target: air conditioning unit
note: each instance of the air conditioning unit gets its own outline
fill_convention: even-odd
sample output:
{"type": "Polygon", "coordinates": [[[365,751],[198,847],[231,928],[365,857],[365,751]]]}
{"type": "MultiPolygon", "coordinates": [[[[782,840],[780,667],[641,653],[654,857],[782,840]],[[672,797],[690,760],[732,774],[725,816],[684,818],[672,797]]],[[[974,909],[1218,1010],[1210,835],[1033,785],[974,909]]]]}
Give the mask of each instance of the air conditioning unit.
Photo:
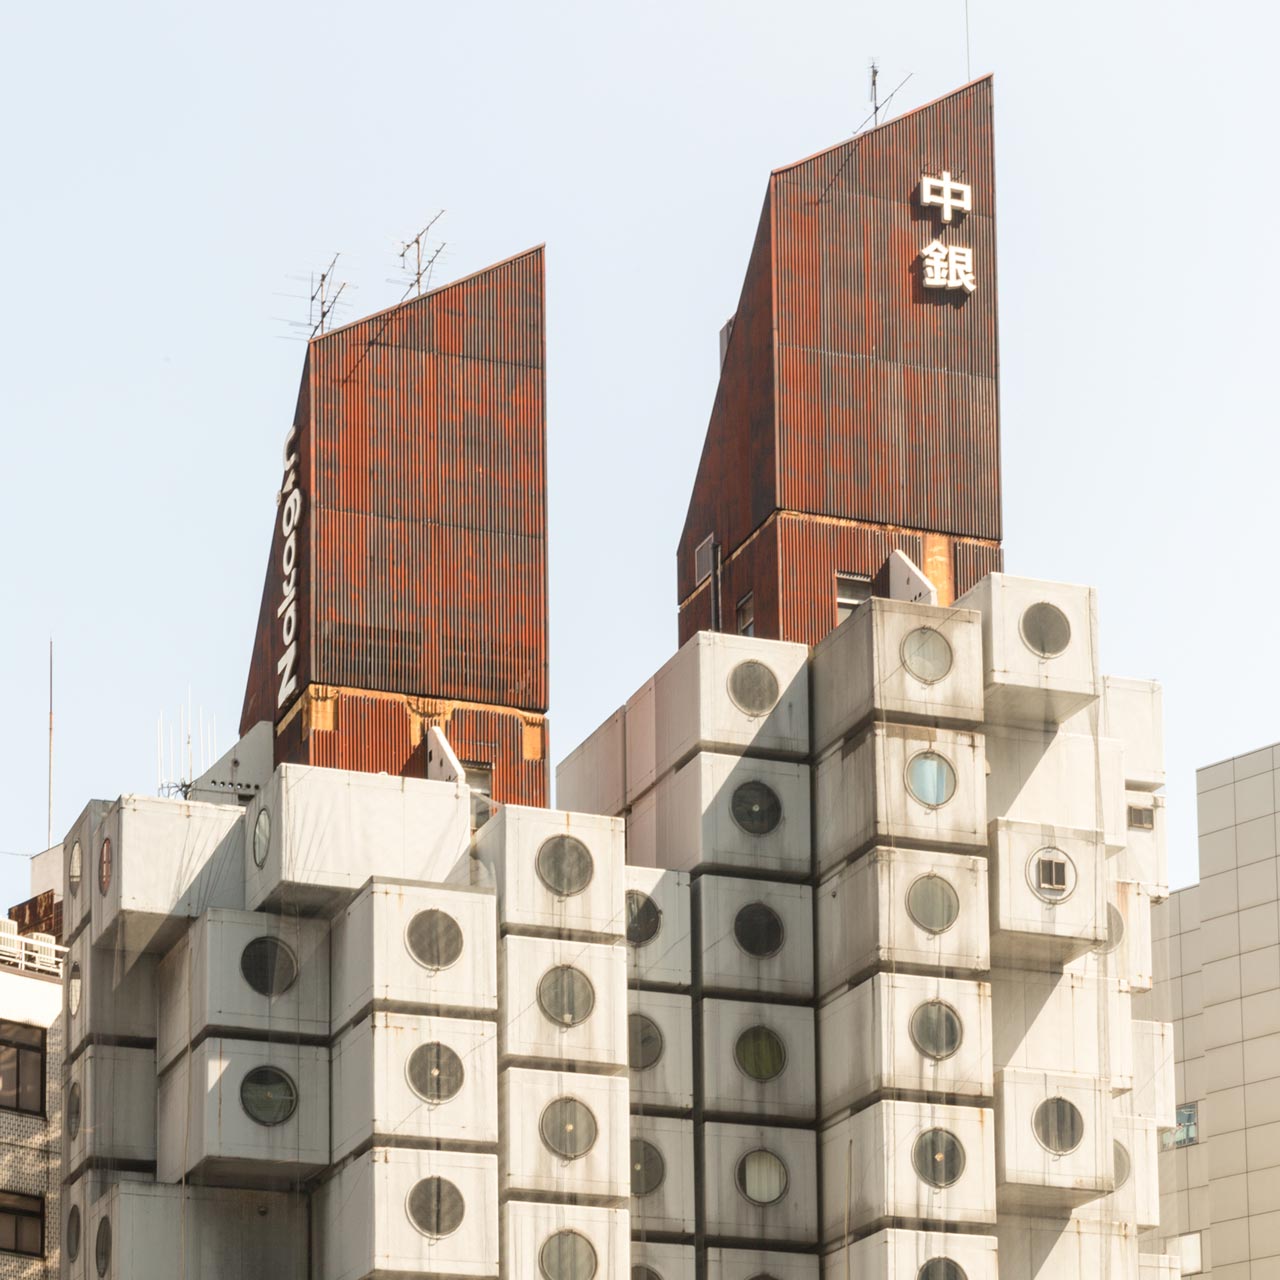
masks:
{"type": "Polygon", "coordinates": [[[1096,1222],[1073,1218],[1067,1223],[1055,1215],[1017,1216],[1002,1209],[994,1234],[997,1238],[1001,1275],[1008,1277],[1095,1277],[1127,1277],[1139,1275],[1139,1238],[1129,1224],[1096,1222]]]}
{"type": "Polygon", "coordinates": [[[65,1054],[69,1058],[80,1050],[89,1036],[133,1043],[154,1041],[157,1033],[156,955],[92,947],[89,930],[83,930],[72,942],[65,957],[63,979],[65,1054]]]}
{"type": "MultiPolygon", "coordinates": [[[[76,1177],[91,1160],[98,1166],[112,1165],[150,1172],[156,1160],[156,1082],[154,1050],[98,1043],[90,1045],[66,1067],[63,1103],[63,1176],[76,1177]]],[[[57,1087],[52,1080],[45,1087],[57,1087]]]]}
{"type": "Polygon", "coordinates": [[[556,768],[556,800],[561,807],[572,812],[620,816],[627,806],[625,756],[625,722],[626,706],[618,709],[568,755],[556,768]]]}
{"type": "Polygon", "coordinates": [[[611,944],[537,938],[509,935],[501,941],[500,968],[499,1051],[502,1057],[576,1063],[606,1069],[627,1067],[626,943],[611,944]]]}
{"type": "Polygon", "coordinates": [[[332,1159],[335,1163],[384,1136],[403,1142],[448,1145],[452,1143],[495,1144],[498,1140],[497,1105],[497,1027],[489,1021],[376,1012],[350,1026],[332,1047],[332,1159]]]}
{"type": "Polygon", "coordinates": [[[878,967],[923,966],[976,973],[990,969],[990,945],[988,929],[988,859],[982,856],[877,847],[821,883],[817,889],[819,992],[822,997],[843,989],[878,967]]]}
{"type": "Polygon", "coordinates": [[[705,1231],[711,1243],[765,1248],[789,1244],[813,1245],[818,1241],[816,1136],[811,1130],[708,1122],[704,1129],[704,1185],[706,1220],[705,1231]]]}
{"type": "Polygon", "coordinates": [[[1059,723],[1098,700],[1101,690],[1098,660],[1097,598],[1094,588],[1014,577],[1000,573],[988,575],[955,603],[956,607],[977,610],[982,616],[986,720],[996,723],[1041,725],[1059,723]]]}
{"type": "Polygon", "coordinates": [[[918,1231],[891,1228],[880,1231],[825,1255],[823,1261],[823,1280],[844,1280],[848,1275],[863,1280],[965,1280],[998,1280],[997,1240],[992,1236],[955,1232],[918,1231]]]}
{"type": "Polygon", "coordinates": [[[826,875],[873,844],[905,844],[964,851],[986,845],[986,766],[982,734],[924,726],[876,723],[829,752],[815,767],[815,845],[820,875],[826,875]]]}
{"type": "Polygon", "coordinates": [[[490,1153],[375,1147],[349,1162],[315,1193],[312,1233],[317,1280],[370,1280],[374,1277],[496,1277],[499,1273],[499,1217],[496,1157],[490,1153]]]}
{"type": "Polygon", "coordinates": [[[1123,751],[1120,741],[1062,730],[989,727],[986,738],[987,776],[987,811],[989,819],[1101,832],[1108,853],[1120,853],[1127,841],[1127,812],[1124,800],[1123,751]]]}
{"type": "Polygon", "coordinates": [[[983,653],[980,615],[972,611],[873,597],[815,647],[812,656],[814,754],[819,755],[870,720],[915,720],[975,727],[983,721],[983,653]]]}
{"type": "Polygon", "coordinates": [[[627,788],[627,803],[632,804],[662,777],[699,750],[801,760],[809,755],[808,646],[712,632],[699,632],[627,702],[625,715],[627,788]]]}
{"type": "Polygon", "coordinates": [[[624,899],[625,829],[623,819],[503,804],[475,837],[475,856],[489,872],[496,887],[500,925],[504,928],[536,931],[552,935],[576,933],[620,937],[625,931],[624,899]]]}
{"type": "Polygon", "coordinates": [[[1103,680],[1103,708],[1102,731],[1106,737],[1122,741],[1124,751],[1124,774],[1128,788],[1150,793],[1164,787],[1166,778],[1164,754],[1162,688],[1159,682],[1106,676],[1103,680]]]}
{"type": "Polygon", "coordinates": [[[589,1276],[596,1280],[625,1280],[630,1274],[630,1231],[628,1210],[553,1203],[534,1203],[509,1200],[501,1206],[502,1274],[505,1280],[562,1276],[566,1280],[589,1276]]]}
{"type": "Polygon", "coordinates": [[[1098,832],[999,819],[990,825],[990,918],[992,953],[997,962],[1052,967],[1078,957],[1106,941],[1108,920],[1105,902],[1106,856],[1098,832]]]}
{"type": "Polygon", "coordinates": [[[1113,1190],[1113,1143],[1109,1084],[1098,1077],[1009,1068],[996,1073],[996,1132],[998,1193],[1001,1209],[1067,1210],[1113,1190]]]}
{"type": "Polygon", "coordinates": [[[470,791],[466,784],[284,764],[277,768],[269,784],[245,810],[245,903],[250,910],[296,911],[301,914],[330,914],[347,905],[374,874],[430,883],[446,882],[466,856],[471,842],[470,791]]]}
{"type": "Polygon", "coordinates": [[[498,1090],[503,1138],[499,1150],[499,1186],[503,1197],[585,1197],[622,1203],[629,1193],[628,1138],[630,1121],[627,1078],[582,1072],[510,1068],[500,1072],[498,1090]]]}
{"type": "Polygon", "coordinates": [[[655,1116],[635,1115],[631,1120],[629,1152],[631,1229],[634,1236],[644,1238],[649,1234],[692,1237],[695,1230],[695,1205],[697,1197],[694,1173],[694,1126],[691,1120],[655,1116]]]}
{"type": "Polygon", "coordinates": [[[497,953],[495,899],[491,892],[476,889],[408,884],[374,878],[332,922],[331,1024],[335,1033],[378,1003],[395,1008],[417,1007],[423,1012],[465,1011],[468,1016],[495,1014],[497,1007],[497,953]]]}
{"type": "Polygon", "coordinates": [[[243,907],[243,835],[241,807],[128,795],[119,799],[96,829],[94,854],[86,865],[91,899],[91,927],[94,944],[134,952],[165,952],[183,935],[190,918],[211,907],[243,907]]]}
{"type": "Polygon", "coordinates": [[[702,943],[701,972],[702,990],[708,994],[738,992],[764,997],[772,995],[810,999],[813,991],[812,890],[809,886],[707,875],[699,878],[693,885],[694,910],[700,918],[702,943]]]}
{"type": "Polygon", "coordinates": [[[988,1225],[996,1221],[994,1117],[990,1108],[901,1101],[881,1101],[827,1128],[822,1134],[824,1244],[844,1244],[846,1227],[852,1235],[889,1220],[918,1223],[988,1225]]]}
{"type": "Polygon", "coordinates": [[[690,932],[691,920],[690,881],[687,873],[628,864],[625,868],[625,902],[628,949],[628,981],[633,984],[685,988],[691,984],[691,953],[690,932]]]}
{"type": "Polygon", "coordinates": [[[287,1183],[315,1174],[330,1164],[329,1089],[329,1049],[319,1046],[210,1038],[179,1058],[160,1079],[157,1102],[157,1177],[160,1182],[174,1183],[186,1177],[195,1182],[287,1183]]]}
{"type": "Polygon", "coordinates": [[[883,1093],[930,1093],[969,1098],[990,1098],[993,1088],[992,1045],[992,988],[988,983],[919,975],[879,973],[821,1007],[818,1014],[821,1050],[822,1114],[824,1121],[883,1093]]]}
{"type": "Polygon", "coordinates": [[[662,779],[636,805],[628,818],[628,854],[643,866],[755,872],[781,878],[807,878],[811,873],[810,797],[809,766],[792,762],[702,752],[662,779]]]}
{"type": "Polygon", "coordinates": [[[696,1280],[695,1250],[692,1245],[660,1243],[641,1238],[634,1238],[631,1244],[631,1270],[627,1274],[634,1280],[696,1280]]]}
{"type": "Polygon", "coordinates": [[[1131,1093],[1121,1100],[1124,1112],[1135,1117],[1148,1119],[1161,1128],[1173,1128],[1176,1123],[1175,1080],[1175,1037],[1172,1023],[1134,1019],[1131,1023],[1133,1054],[1133,1085],[1131,1093]]]}
{"type": "Polygon", "coordinates": [[[1092,950],[1069,963],[1069,969],[1089,976],[1115,979],[1132,992],[1150,991],[1153,984],[1153,950],[1150,897],[1140,884],[1108,879],[1104,885],[1106,921],[1104,939],[1092,950]]]}
{"type": "Polygon", "coordinates": [[[754,1118],[813,1122],[816,1118],[814,1010],[801,1006],[709,999],[702,1003],[703,1111],[722,1118],[754,1118]]]}
{"type": "Polygon", "coordinates": [[[635,989],[628,990],[628,1055],[630,1067],[630,1095],[632,1107],[638,1109],[658,1108],[689,1112],[693,1105],[693,1069],[692,1002],[688,995],[672,992],[635,989]]]}
{"type": "Polygon", "coordinates": [[[328,928],[326,922],[292,916],[216,908],[197,916],[184,936],[160,962],[157,970],[158,1004],[157,1070],[162,1071],[209,1027],[224,1032],[327,1038],[330,1030],[329,955],[328,928]]]}
{"type": "Polygon", "coordinates": [[[1165,796],[1130,790],[1125,793],[1127,820],[1127,841],[1124,849],[1112,857],[1109,872],[1112,879],[1140,883],[1153,901],[1164,901],[1169,895],[1167,844],[1166,803],[1165,796]]]}
{"type": "Polygon", "coordinates": [[[68,943],[89,920],[94,893],[97,862],[102,836],[99,829],[111,808],[111,801],[90,800],[63,840],[63,940],[68,943]]]}
{"type": "Polygon", "coordinates": [[[758,1280],[762,1276],[771,1280],[818,1280],[820,1263],[817,1255],[764,1249],[733,1249],[714,1247],[707,1250],[706,1280],[758,1280]]]}

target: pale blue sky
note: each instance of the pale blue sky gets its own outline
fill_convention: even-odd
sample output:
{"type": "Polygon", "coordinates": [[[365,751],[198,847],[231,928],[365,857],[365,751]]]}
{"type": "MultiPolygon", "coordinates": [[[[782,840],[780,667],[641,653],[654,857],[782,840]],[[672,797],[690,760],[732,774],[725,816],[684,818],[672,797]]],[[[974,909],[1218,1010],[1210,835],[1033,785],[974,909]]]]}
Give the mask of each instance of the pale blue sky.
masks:
{"type": "MultiPolygon", "coordinates": [[[[155,718],[193,695],[229,746],[238,716],[269,541],[282,435],[292,413],[304,348],[277,317],[303,318],[297,280],[340,250],[354,316],[395,301],[396,247],[442,206],[440,283],[544,240],[548,246],[553,758],[559,759],[675,649],[674,550],[715,387],[718,327],[734,309],[769,170],[843,139],[866,116],[866,61],[878,54],[886,88],[913,72],[894,109],[917,106],[966,80],[964,2],[760,4],[7,5],[0,42],[0,229],[6,264],[0,279],[0,565],[0,850],[30,853],[45,844],[46,641],[58,644],[55,840],[89,797],[155,789],[155,718]]],[[[1012,572],[1098,584],[1106,669],[1165,681],[1173,881],[1194,879],[1194,767],[1280,738],[1273,664],[1276,435],[1274,56],[1280,20],[1267,5],[1083,2],[1068,7],[971,0],[972,74],[996,71],[1006,563],[1012,572]]],[[[0,857],[0,902],[25,894],[25,866],[0,857]]]]}

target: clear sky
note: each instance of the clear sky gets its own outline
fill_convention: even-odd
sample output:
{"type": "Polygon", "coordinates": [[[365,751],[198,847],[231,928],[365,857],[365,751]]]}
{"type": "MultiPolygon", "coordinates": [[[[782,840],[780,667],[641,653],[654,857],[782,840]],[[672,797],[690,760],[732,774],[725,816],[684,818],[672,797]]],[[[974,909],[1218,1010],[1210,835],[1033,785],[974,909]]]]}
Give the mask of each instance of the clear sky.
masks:
{"type": "MultiPolygon", "coordinates": [[[[896,112],[935,98],[967,80],[964,0],[910,3],[295,4],[6,6],[0,50],[0,245],[0,786],[0,850],[29,855],[46,843],[46,644],[57,646],[54,840],[90,798],[156,789],[156,717],[192,699],[229,747],[238,718],[271,531],[280,452],[300,378],[306,279],[338,250],[352,318],[398,300],[398,245],[443,207],[438,284],[543,241],[548,245],[552,752],[558,761],[675,649],[674,552],[717,378],[717,330],[734,309],[769,170],[848,137],[868,115],[866,63],[876,54],[896,112]]],[[[1165,682],[1173,882],[1195,879],[1194,767],[1280,739],[1275,660],[1276,309],[1275,10],[1258,4],[1080,2],[1070,6],[970,0],[971,74],[996,72],[1005,543],[1009,571],[1099,586],[1105,669],[1165,682]]],[[[25,864],[0,856],[0,902],[26,896],[25,864]]]]}

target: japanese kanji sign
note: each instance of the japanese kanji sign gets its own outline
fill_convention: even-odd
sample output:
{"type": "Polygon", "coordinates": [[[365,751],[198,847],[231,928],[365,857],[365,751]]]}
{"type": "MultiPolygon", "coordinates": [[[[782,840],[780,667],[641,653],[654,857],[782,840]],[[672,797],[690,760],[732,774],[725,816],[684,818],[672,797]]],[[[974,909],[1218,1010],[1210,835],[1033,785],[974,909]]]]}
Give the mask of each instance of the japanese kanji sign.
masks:
{"type": "MultiPolygon", "coordinates": [[[[944,243],[936,238],[921,251],[922,283],[928,289],[962,290],[971,295],[977,287],[972,247],[944,243]]],[[[951,224],[956,213],[969,213],[972,209],[972,185],[954,181],[949,170],[943,170],[940,176],[922,175],[920,181],[920,203],[922,207],[939,207],[942,224],[951,224]]]]}
{"type": "Polygon", "coordinates": [[[948,169],[943,171],[940,177],[922,175],[920,182],[920,202],[922,206],[940,206],[942,223],[952,223],[954,211],[970,212],[972,207],[972,185],[954,181],[948,169]]]}

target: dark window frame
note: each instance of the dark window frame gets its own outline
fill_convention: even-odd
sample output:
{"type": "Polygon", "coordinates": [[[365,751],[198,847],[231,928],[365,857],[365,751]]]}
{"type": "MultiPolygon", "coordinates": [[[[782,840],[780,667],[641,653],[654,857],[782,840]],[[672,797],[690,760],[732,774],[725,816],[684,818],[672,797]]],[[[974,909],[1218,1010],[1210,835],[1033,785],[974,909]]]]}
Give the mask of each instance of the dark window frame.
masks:
{"type": "Polygon", "coordinates": [[[27,1257],[46,1257],[45,1227],[46,1223],[46,1202],[44,1197],[23,1192],[0,1191],[0,1220],[11,1217],[14,1221],[14,1249],[0,1244],[0,1255],[27,1257]],[[18,1224],[20,1220],[33,1220],[38,1224],[39,1236],[39,1247],[34,1251],[17,1247],[18,1235],[18,1224]],[[28,1208],[15,1204],[5,1204],[6,1200],[26,1201],[37,1208],[28,1208]]]}
{"type": "Polygon", "coordinates": [[[750,591],[740,598],[736,606],[736,625],[738,635],[755,636],[754,592],[750,591]]]}
{"type": "Polygon", "coordinates": [[[18,1074],[15,1084],[15,1098],[20,1100],[22,1076],[21,1064],[23,1053],[38,1053],[40,1082],[38,1108],[34,1109],[17,1104],[10,1106],[0,1101],[0,1111],[20,1115],[47,1118],[47,1029],[6,1019],[0,1019],[0,1049],[11,1048],[15,1051],[18,1074]],[[27,1040],[16,1039],[8,1029],[16,1026],[38,1034],[38,1047],[27,1040]]]}

